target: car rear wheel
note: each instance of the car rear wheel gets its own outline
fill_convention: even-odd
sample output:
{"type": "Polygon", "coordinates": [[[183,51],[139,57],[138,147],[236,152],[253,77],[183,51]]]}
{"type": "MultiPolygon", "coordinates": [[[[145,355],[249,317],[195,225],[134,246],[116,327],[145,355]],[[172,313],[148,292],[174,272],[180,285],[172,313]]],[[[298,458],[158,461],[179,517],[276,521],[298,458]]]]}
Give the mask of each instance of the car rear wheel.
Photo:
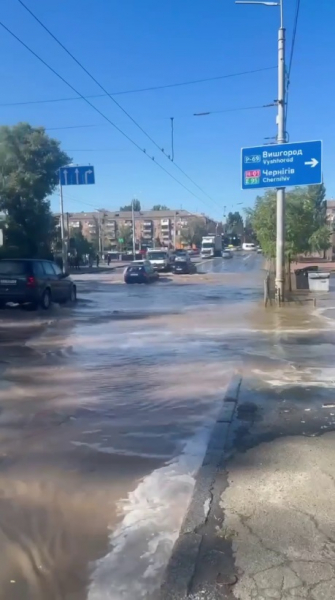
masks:
{"type": "Polygon", "coordinates": [[[43,292],[40,303],[42,309],[46,310],[50,309],[51,305],[51,294],[49,289],[47,289],[43,292]]]}

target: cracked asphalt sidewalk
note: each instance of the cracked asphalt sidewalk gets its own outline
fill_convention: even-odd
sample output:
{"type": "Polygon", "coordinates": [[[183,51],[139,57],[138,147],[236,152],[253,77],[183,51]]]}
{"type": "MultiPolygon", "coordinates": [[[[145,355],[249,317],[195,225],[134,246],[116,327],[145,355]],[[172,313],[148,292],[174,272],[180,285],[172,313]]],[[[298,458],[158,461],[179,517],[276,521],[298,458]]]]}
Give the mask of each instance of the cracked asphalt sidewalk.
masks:
{"type": "Polygon", "coordinates": [[[228,479],[229,485],[222,497],[222,505],[225,515],[224,525],[226,533],[231,539],[238,579],[232,594],[240,600],[286,599],[301,598],[312,600],[332,600],[335,596],[335,517],[334,494],[335,455],[334,451],[335,433],[329,433],[319,438],[295,437],[278,439],[271,443],[263,443],[244,454],[237,455],[230,466],[228,479]]]}
{"type": "Polygon", "coordinates": [[[220,536],[229,541],[236,579],[230,587],[229,592],[216,597],[243,600],[289,600],[299,598],[307,600],[333,600],[335,596],[335,372],[333,364],[335,333],[330,329],[290,334],[277,332],[273,347],[269,347],[268,364],[264,370],[250,369],[248,378],[244,379],[239,401],[239,406],[232,445],[233,455],[226,465],[227,484],[221,495],[220,506],[224,515],[217,529],[220,536]]]}

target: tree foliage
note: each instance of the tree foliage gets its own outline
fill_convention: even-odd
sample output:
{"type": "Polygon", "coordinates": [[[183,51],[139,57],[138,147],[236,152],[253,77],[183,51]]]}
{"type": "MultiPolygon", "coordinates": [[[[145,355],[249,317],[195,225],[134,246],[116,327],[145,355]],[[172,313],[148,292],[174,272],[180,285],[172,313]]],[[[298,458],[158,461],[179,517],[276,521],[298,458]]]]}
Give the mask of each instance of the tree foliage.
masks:
{"type": "Polygon", "coordinates": [[[162,211],[171,210],[166,205],[158,204],[157,204],[153,206],[151,210],[154,211],[162,211]]]}
{"type": "Polygon", "coordinates": [[[118,239],[122,239],[124,241],[120,243],[121,248],[127,250],[127,249],[131,249],[132,245],[132,241],[133,237],[132,228],[130,225],[121,225],[118,230],[118,239]]]}
{"type": "Polygon", "coordinates": [[[257,237],[253,228],[251,216],[250,209],[246,209],[246,215],[244,221],[244,242],[251,243],[257,243],[257,237]]]}
{"type": "Polygon", "coordinates": [[[133,210],[136,212],[142,211],[141,210],[141,204],[139,200],[135,199],[128,205],[122,206],[120,207],[120,211],[126,211],[128,212],[133,210]]]}
{"type": "Polygon", "coordinates": [[[316,230],[311,236],[310,241],[312,251],[316,251],[323,254],[324,257],[326,252],[332,245],[330,239],[331,231],[328,225],[323,225],[316,230]]]}
{"type": "MultiPolygon", "coordinates": [[[[285,252],[288,259],[292,260],[300,254],[306,254],[312,251],[318,251],[325,252],[330,246],[330,231],[326,219],[325,190],[324,185],[296,188],[286,194],[286,213],[285,252]]],[[[254,209],[249,212],[251,224],[264,253],[269,258],[274,258],[276,249],[276,191],[266,191],[262,197],[257,197],[254,209]]]]}
{"type": "Polygon", "coordinates": [[[4,244],[4,249],[15,249],[16,253],[26,257],[45,256],[50,256],[52,243],[55,233],[55,222],[50,209],[50,204],[47,198],[54,190],[58,182],[58,171],[60,167],[70,162],[69,157],[60,149],[59,142],[46,135],[44,128],[34,128],[26,123],[20,123],[11,127],[0,127],[0,210],[5,213],[4,244]]]}
{"type": "Polygon", "coordinates": [[[208,234],[208,225],[204,221],[200,219],[196,219],[181,229],[181,235],[180,235],[182,243],[190,246],[194,245],[198,247],[201,245],[202,237],[208,234]]]}
{"type": "Polygon", "coordinates": [[[227,217],[226,224],[226,231],[229,235],[233,233],[241,236],[243,232],[243,219],[241,215],[238,211],[234,212],[229,212],[227,217]]]}
{"type": "Polygon", "coordinates": [[[87,254],[89,255],[93,255],[95,251],[94,245],[83,235],[82,227],[81,223],[79,228],[70,229],[70,248],[74,250],[77,256],[81,257],[87,254]]]}

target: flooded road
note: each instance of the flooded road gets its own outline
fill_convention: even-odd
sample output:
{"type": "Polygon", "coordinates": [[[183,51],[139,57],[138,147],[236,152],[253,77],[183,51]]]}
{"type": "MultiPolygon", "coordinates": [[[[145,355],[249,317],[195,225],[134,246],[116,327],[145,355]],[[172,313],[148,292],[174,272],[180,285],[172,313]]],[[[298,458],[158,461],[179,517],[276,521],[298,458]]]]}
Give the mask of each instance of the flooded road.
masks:
{"type": "Polygon", "coordinates": [[[173,277],[169,275],[153,286],[124,286],[121,272],[77,276],[79,302],[75,309],[55,307],[47,316],[7,310],[1,323],[0,380],[0,540],[2,555],[0,570],[0,600],[135,600],[149,597],[157,588],[192,492],[195,474],[202,460],[211,428],[228,382],[235,369],[261,370],[270,363],[280,368],[282,358],[275,349],[273,356],[268,355],[269,335],[273,340],[274,318],[282,332],[287,326],[298,331],[309,326],[309,317],[302,311],[294,313],[294,319],[285,312],[275,316],[262,310],[262,257],[241,254],[230,260],[215,259],[200,265],[198,275],[173,277]]]}

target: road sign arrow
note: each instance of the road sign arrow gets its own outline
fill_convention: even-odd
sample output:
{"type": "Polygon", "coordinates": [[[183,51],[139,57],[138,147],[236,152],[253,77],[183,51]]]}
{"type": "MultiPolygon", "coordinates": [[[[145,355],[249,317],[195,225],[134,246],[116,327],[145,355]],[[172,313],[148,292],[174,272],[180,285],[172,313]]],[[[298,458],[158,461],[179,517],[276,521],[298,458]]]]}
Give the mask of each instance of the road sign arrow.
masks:
{"type": "Polygon", "coordinates": [[[319,163],[319,161],[314,158],[313,157],[310,161],[306,161],[305,164],[306,165],[308,165],[312,167],[313,168],[315,168],[319,163]]]}
{"type": "Polygon", "coordinates": [[[76,180],[77,186],[79,183],[79,169],[77,168],[75,170],[76,180]]]}
{"type": "Polygon", "coordinates": [[[64,184],[66,185],[68,184],[67,179],[67,170],[65,169],[63,170],[64,180],[64,184]]]}
{"type": "Polygon", "coordinates": [[[85,171],[85,184],[88,184],[88,175],[92,174],[93,171],[92,170],[89,170],[85,171]]]}

